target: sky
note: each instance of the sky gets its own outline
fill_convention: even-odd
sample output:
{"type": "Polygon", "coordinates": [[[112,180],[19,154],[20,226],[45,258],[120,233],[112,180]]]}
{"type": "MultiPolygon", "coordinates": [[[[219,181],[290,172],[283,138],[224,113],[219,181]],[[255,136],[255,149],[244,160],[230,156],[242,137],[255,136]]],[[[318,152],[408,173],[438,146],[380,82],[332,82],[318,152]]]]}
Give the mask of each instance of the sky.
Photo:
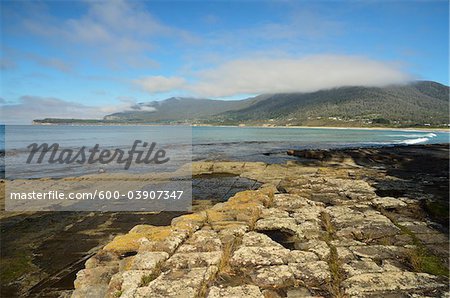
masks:
{"type": "Polygon", "coordinates": [[[49,117],[76,118],[100,118],[111,113],[126,110],[138,103],[180,96],[234,100],[262,93],[291,92],[307,92],[343,86],[381,86],[406,83],[415,80],[431,80],[449,85],[449,1],[209,1],[113,1],[1,1],[1,49],[0,53],[1,83],[0,99],[2,123],[28,123],[33,119],[49,117]]]}

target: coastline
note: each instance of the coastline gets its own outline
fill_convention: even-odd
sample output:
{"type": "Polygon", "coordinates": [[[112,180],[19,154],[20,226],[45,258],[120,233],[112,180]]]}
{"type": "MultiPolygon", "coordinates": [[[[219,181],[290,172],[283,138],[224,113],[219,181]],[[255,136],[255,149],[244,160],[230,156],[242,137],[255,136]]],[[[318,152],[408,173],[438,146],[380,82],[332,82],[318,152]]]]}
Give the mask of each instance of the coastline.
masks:
{"type": "Polygon", "coordinates": [[[195,124],[190,126],[196,127],[194,126],[203,127],[222,127],[245,128],[284,128],[289,129],[289,128],[312,129],[325,129],[348,130],[376,130],[397,131],[423,132],[446,132],[450,133],[450,128],[407,128],[385,127],[344,127],[322,126],[272,126],[254,125],[250,126],[228,125],[199,125],[195,124]]]}
{"type": "Polygon", "coordinates": [[[292,128],[309,129],[325,129],[348,130],[375,130],[398,131],[425,132],[446,132],[450,133],[450,128],[436,128],[414,127],[359,127],[331,126],[298,126],[258,125],[220,125],[198,124],[175,124],[153,123],[88,123],[84,124],[78,123],[69,123],[65,124],[57,123],[34,123],[30,124],[24,124],[22,125],[45,126],[180,126],[203,127],[216,127],[239,128],[284,128],[288,129],[292,128]]]}

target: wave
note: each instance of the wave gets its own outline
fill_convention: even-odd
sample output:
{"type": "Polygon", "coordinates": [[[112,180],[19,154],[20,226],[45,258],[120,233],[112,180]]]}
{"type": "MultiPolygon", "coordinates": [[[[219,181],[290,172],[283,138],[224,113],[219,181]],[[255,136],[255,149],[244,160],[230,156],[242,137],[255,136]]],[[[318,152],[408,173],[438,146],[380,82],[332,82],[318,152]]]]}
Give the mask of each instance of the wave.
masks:
{"type": "Polygon", "coordinates": [[[428,138],[423,137],[421,138],[412,139],[404,140],[401,142],[404,144],[416,144],[426,142],[430,139],[428,138]]]}
{"type": "Polygon", "coordinates": [[[425,134],[402,134],[388,135],[391,137],[397,137],[414,138],[432,138],[437,136],[436,134],[432,133],[429,133],[425,134]]]}

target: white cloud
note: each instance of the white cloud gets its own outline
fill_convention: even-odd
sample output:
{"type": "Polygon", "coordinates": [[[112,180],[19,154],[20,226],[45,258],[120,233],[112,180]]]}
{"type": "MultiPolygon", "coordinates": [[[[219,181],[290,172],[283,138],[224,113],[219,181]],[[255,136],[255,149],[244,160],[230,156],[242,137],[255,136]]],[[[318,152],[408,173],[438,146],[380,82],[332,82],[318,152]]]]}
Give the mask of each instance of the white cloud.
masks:
{"type": "Polygon", "coordinates": [[[66,72],[67,73],[72,71],[72,65],[69,63],[64,61],[64,60],[56,58],[49,58],[31,53],[20,53],[16,56],[20,57],[24,57],[29,59],[39,64],[39,65],[58,70],[62,72],[66,72]]]}
{"type": "MultiPolygon", "coordinates": [[[[203,70],[195,74],[196,82],[183,88],[196,96],[218,97],[245,94],[280,93],[287,92],[310,92],[325,89],[344,86],[381,86],[405,83],[413,78],[401,69],[397,64],[373,60],[367,58],[354,56],[322,55],[316,55],[295,59],[268,59],[260,58],[235,60],[224,63],[215,68],[203,70]]],[[[146,78],[138,81],[149,93],[158,90],[169,91],[174,89],[179,90],[185,82],[181,77],[171,78],[158,77],[158,80],[146,78]]]]}
{"type": "Polygon", "coordinates": [[[19,61],[25,60],[29,60],[41,66],[55,69],[67,73],[72,71],[72,67],[71,63],[65,62],[64,60],[54,57],[50,57],[48,58],[39,54],[33,53],[26,50],[21,50],[12,48],[8,46],[4,45],[1,50],[5,58],[1,58],[1,69],[4,70],[16,68],[19,61]]]}
{"type": "Polygon", "coordinates": [[[1,123],[12,124],[29,124],[33,119],[54,118],[67,118],[90,119],[102,119],[105,115],[126,110],[130,110],[136,103],[133,101],[122,101],[119,103],[114,105],[100,106],[89,106],[64,100],[57,98],[33,96],[21,96],[19,102],[13,103],[4,100],[0,101],[1,123]]]}
{"type": "Polygon", "coordinates": [[[139,106],[138,110],[140,111],[147,112],[155,112],[158,110],[154,107],[148,106],[139,106]]]}
{"type": "Polygon", "coordinates": [[[186,84],[185,78],[177,77],[152,76],[151,76],[152,77],[147,77],[140,79],[134,80],[134,83],[144,90],[150,93],[159,93],[174,90],[185,88],[186,84]]]}
{"type": "Polygon", "coordinates": [[[25,19],[22,24],[27,31],[35,35],[46,37],[57,47],[63,49],[68,53],[75,55],[77,59],[83,56],[89,57],[93,62],[102,63],[112,68],[128,67],[139,68],[154,68],[160,64],[147,55],[158,46],[158,38],[172,38],[186,43],[196,39],[189,32],[166,25],[159,21],[146,9],[144,4],[135,1],[113,0],[111,1],[87,1],[87,11],[79,17],[66,19],[61,21],[49,14],[47,10],[39,10],[40,14],[36,13],[25,19]]]}

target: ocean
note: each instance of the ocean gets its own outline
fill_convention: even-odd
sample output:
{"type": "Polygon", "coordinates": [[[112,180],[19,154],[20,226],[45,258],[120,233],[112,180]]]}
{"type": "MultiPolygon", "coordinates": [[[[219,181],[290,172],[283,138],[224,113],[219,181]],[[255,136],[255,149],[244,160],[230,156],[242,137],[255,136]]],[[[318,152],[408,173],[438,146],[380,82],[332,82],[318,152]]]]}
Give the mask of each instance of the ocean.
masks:
{"type": "MultiPolygon", "coordinates": [[[[225,127],[212,127],[204,126],[192,127],[192,136],[185,136],[180,139],[178,126],[50,126],[14,125],[10,126],[0,126],[0,150],[7,153],[0,156],[0,171],[6,171],[8,178],[15,178],[17,173],[26,172],[26,176],[30,178],[71,176],[98,172],[100,166],[95,164],[89,166],[73,164],[68,165],[42,164],[37,167],[33,167],[24,162],[28,156],[29,150],[27,146],[35,142],[39,144],[53,139],[67,148],[78,148],[82,146],[91,147],[99,143],[101,148],[129,148],[134,140],[150,141],[157,134],[158,142],[171,148],[172,155],[182,152],[186,155],[186,146],[190,146],[192,141],[192,161],[211,160],[234,161],[260,161],[270,163],[282,163],[296,158],[285,154],[288,149],[315,149],[386,146],[418,144],[449,143],[449,132],[437,132],[371,129],[300,128],[225,127]],[[184,150],[177,151],[181,146],[184,150]],[[8,175],[9,171],[15,175],[8,175]]],[[[102,170],[113,172],[119,168],[112,165],[102,165],[102,170]]],[[[130,168],[132,172],[146,171],[145,166],[130,168]]]]}

